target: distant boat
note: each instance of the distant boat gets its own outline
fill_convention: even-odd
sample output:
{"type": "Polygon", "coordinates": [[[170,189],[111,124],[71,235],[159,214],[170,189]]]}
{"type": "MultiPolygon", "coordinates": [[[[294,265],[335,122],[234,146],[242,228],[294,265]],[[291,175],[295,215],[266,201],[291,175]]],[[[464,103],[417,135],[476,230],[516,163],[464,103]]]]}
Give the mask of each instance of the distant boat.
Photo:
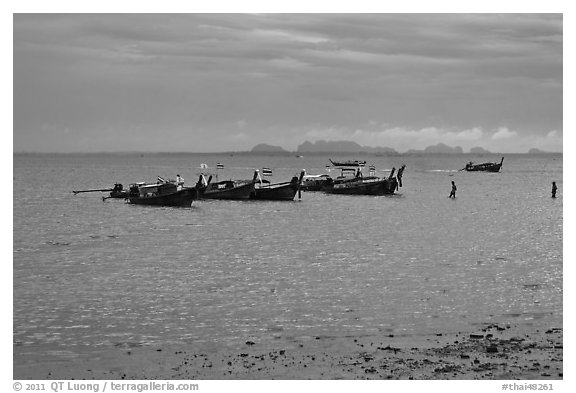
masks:
{"type": "Polygon", "coordinates": [[[255,182],[255,189],[250,196],[250,199],[261,200],[279,200],[290,201],[294,199],[296,194],[300,189],[305,171],[302,171],[299,177],[295,176],[288,182],[278,183],[272,184],[268,182],[255,182]]]}
{"type": "Polygon", "coordinates": [[[330,182],[332,182],[332,178],[327,174],[322,174],[320,175],[304,175],[301,187],[301,190],[306,191],[319,191],[326,185],[330,182]]]}
{"type": "Polygon", "coordinates": [[[193,187],[179,187],[175,184],[170,182],[165,183],[149,184],[140,183],[132,184],[131,183],[128,198],[128,202],[132,204],[159,206],[180,206],[187,207],[191,206],[193,200],[197,198],[197,190],[193,187]]]}
{"type": "Polygon", "coordinates": [[[211,184],[212,176],[206,181],[204,174],[201,174],[196,187],[198,194],[198,198],[203,199],[216,199],[239,200],[245,200],[249,199],[255,188],[255,183],[258,176],[258,171],[255,171],[254,176],[252,180],[226,180],[211,184]]]}
{"type": "Polygon", "coordinates": [[[382,178],[374,176],[370,176],[364,177],[359,167],[353,176],[345,176],[346,170],[344,167],[342,170],[343,174],[325,185],[321,190],[327,193],[336,194],[363,195],[385,195],[394,194],[397,189],[402,186],[402,177],[405,166],[404,164],[399,170],[396,176],[394,176],[395,168],[393,168],[390,174],[387,178],[382,178]]]}
{"type": "Polygon", "coordinates": [[[499,172],[501,169],[503,162],[504,158],[503,156],[500,163],[493,162],[489,162],[480,164],[475,164],[472,162],[467,163],[465,168],[462,168],[468,171],[478,171],[495,172],[499,172]]]}
{"type": "Polygon", "coordinates": [[[366,165],[366,161],[353,160],[341,161],[336,161],[336,162],[330,159],[329,160],[333,166],[340,167],[363,167],[366,165]]]}

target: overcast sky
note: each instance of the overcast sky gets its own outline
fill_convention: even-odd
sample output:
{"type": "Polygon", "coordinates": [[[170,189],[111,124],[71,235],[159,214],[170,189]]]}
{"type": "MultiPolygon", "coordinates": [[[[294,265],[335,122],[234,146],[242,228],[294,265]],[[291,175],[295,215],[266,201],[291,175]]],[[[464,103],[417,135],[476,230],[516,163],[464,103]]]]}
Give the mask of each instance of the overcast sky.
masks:
{"type": "Polygon", "coordinates": [[[293,150],[306,140],[351,140],[363,145],[391,147],[401,152],[439,143],[465,148],[480,146],[495,152],[524,152],[533,147],[551,151],[562,151],[563,35],[562,14],[280,14],[258,15],[224,14],[14,14],[14,118],[14,151],[63,152],[125,151],[178,151],[203,152],[248,150],[262,142],[293,150]]]}

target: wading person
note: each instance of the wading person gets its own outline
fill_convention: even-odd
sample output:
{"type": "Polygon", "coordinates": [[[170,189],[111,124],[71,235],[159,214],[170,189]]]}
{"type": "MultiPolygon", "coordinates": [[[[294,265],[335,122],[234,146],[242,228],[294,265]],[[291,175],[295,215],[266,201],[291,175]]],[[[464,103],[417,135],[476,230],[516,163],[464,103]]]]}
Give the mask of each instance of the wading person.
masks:
{"type": "Polygon", "coordinates": [[[449,198],[455,198],[455,196],[457,188],[454,181],[450,182],[452,183],[452,187],[451,192],[449,196],[449,198]]]}
{"type": "Polygon", "coordinates": [[[556,194],[557,190],[556,182],[554,182],[556,181],[552,182],[552,198],[556,198],[556,194]]]}

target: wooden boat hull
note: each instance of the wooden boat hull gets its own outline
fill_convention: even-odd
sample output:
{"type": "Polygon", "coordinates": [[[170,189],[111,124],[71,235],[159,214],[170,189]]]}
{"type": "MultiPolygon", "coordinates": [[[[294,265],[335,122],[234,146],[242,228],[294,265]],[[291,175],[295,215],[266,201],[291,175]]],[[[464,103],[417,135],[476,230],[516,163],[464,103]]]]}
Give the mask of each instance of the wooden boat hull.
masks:
{"type": "Polygon", "coordinates": [[[320,191],[327,186],[331,184],[333,180],[329,177],[325,178],[317,179],[306,180],[302,182],[301,190],[304,191],[320,191]]]}
{"type": "Polygon", "coordinates": [[[329,183],[326,181],[321,181],[323,182],[318,182],[314,184],[311,184],[303,185],[301,189],[303,190],[301,191],[320,191],[329,183]]]}
{"type": "Polygon", "coordinates": [[[387,195],[394,194],[398,186],[396,178],[385,179],[374,181],[352,181],[344,183],[336,183],[323,189],[324,192],[332,194],[364,195],[387,195]]]}
{"type": "Polygon", "coordinates": [[[363,167],[366,165],[366,161],[354,160],[350,160],[346,161],[336,162],[330,159],[329,160],[333,166],[338,167],[363,167]]]}
{"type": "Polygon", "coordinates": [[[162,206],[188,207],[192,205],[193,200],[197,198],[197,191],[193,186],[188,188],[185,188],[170,194],[144,197],[140,196],[129,196],[128,199],[129,203],[139,205],[162,206]]]}
{"type": "Polygon", "coordinates": [[[466,171],[473,172],[499,172],[501,168],[502,164],[493,164],[495,165],[482,167],[476,166],[468,167],[467,166],[466,171]]]}
{"type": "Polygon", "coordinates": [[[493,162],[495,163],[490,162],[486,163],[478,164],[468,163],[464,169],[467,171],[471,172],[475,172],[479,171],[484,172],[498,172],[500,171],[503,164],[504,157],[503,156],[500,163],[493,162]]]}
{"type": "Polygon", "coordinates": [[[129,191],[127,190],[124,190],[120,191],[111,191],[109,197],[107,198],[118,199],[124,199],[128,198],[129,194],[129,191]]]}
{"type": "Polygon", "coordinates": [[[227,180],[211,184],[212,176],[210,176],[207,182],[203,174],[201,174],[195,188],[198,190],[198,198],[203,199],[237,200],[248,200],[254,191],[256,179],[258,178],[258,171],[256,170],[252,179],[250,180],[227,180]]]}
{"type": "Polygon", "coordinates": [[[269,187],[255,188],[254,192],[250,195],[250,199],[259,200],[278,200],[289,201],[294,200],[296,194],[298,190],[298,184],[288,184],[284,185],[275,187],[273,186],[269,187]]]}
{"type": "Polygon", "coordinates": [[[296,194],[302,183],[303,178],[305,175],[305,170],[302,170],[299,177],[294,176],[289,182],[271,184],[269,183],[256,183],[255,188],[250,197],[251,199],[258,200],[266,200],[289,201],[294,200],[296,194]]]}
{"type": "Polygon", "coordinates": [[[199,198],[204,199],[211,199],[234,200],[248,200],[254,191],[255,187],[254,182],[251,182],[246,184],[231,188],[219,190],[220,189],[215,189],[205,188],[200,190],[199,194],[199,198]]]}

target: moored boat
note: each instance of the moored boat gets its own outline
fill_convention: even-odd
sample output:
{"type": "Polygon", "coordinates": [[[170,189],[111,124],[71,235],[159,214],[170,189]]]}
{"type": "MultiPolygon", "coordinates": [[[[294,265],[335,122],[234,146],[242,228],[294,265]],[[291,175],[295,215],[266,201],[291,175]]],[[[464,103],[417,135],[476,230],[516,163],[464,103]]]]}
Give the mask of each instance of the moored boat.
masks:
{"type": "Polygon", "coordinates": [[[278,183],[260,182],[256,182],[254,190],[250,196],[250,199],[261,200],[278,200],[289,201],[294,200],[296,194],[300,189],[305,171],[302,171],[299,177],[295,176],[288,182],[278,183]]]}
{"type": "Polygon", "coordinates": [[[345,170],[342,170],[343,174],[335,179],[331,184],[327,184],[323,189],[324,192],[334,194],[365,195],[387,195],[394,194],[397,189],[402,186],[402,177],[405,166],[404,164],[399,170],[396,176],[394,176],[395,168],[393,168],[389,176],[385,178],[381,178],[376,176],[370,176],[364,177],[359,167],[353,176],[344,176],[345,170]]]}
{"type": "Polygon", "coordinates": [[[338,167],[363,167],[366,165],[366,161],[354,160],[338,161],[336,162],[330,159],[329,160],[333,166],[338,167]]]}
{"type": "Polygon", "coordinates": [[[128,197],[128,202],[132,204],[158,206],[181,206],[186,207],[191,206],[193,200],[197,198],[197,190],[193,187],[180,187],[173,183],[170,182],[166,183],[150,184],[138,183],[130,185],[130,189],[128,197]]]}
{"type": "Polygon", "coordinates": [[[320,175],[304,175],[301,187],[301,190],[306,191],[321,191],[325,186],[329,184],[333,181],[331,177],[327,174],[322,174],[320,175]]]}
{"type": "Polygon", "coordinates": [[[198,198],[203,199],[214,199],[237,200],[245,200],[249,199],[255,188],[255,183],[258,176],[258,171],[255,172],[252,180],[228,180],[212,183],[212,176],[206,181],[204,174],[201,174],[197,183],[196,188],[198,192],[198,198]]]}
{"type": "Polygon", "coordinates": [[[489,162],[478,164],[476,164],[472,162],[467,163],[465,168],[462,168],[468,171],[476,171],[495,172],[499,172],[501,169],[503,163],[504,157],[502,157],[500,163],[493,162],[489,162]]]}

